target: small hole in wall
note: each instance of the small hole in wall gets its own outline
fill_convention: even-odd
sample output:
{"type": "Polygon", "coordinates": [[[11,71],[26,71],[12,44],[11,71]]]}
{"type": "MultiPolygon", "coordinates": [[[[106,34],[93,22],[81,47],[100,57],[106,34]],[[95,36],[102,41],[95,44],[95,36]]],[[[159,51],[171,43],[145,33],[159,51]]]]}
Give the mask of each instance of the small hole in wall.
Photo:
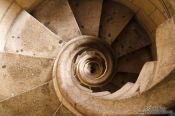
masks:
{"type": "Polygon", "coordinates": [[[124,46],[125,45],[121,44],[121,48],[124,48],[124,46]]]}
{"type": "Polygon", "coordinates": [[[45,27],[46,26],[50,25],[50,22],[44,22],[45,27]]]}
{"type": "Polygon", "coordinates": [[[61,40],[59,40],[59,44],[62,44],[64,42],[61,40]]]}
{"type": "Polygon", "coordinates": [[[122,80],[121,84],[125,84],[124,80],[123,82],[122,80]]]}
{"type": "Polygon", "coordinates": [[[111,33],[110,34],[109,32],[108,37],[111,37],[111,33]]]}
{"type": "Polygon", "coordinates": [[[2,68],[6,68],[6,65],[3,65],[2,68]]]}
{"type": "Polygon", "coordinates": [[[81,25],[81,28],[84,29],[84,27],[85,26],[81,25]]]}
{"type": "Polygon", "coordinates": [[[113,19],[113,17],[109,17],[106,21],[107,23],[112,21],[113,19]]]}
{"type": "Polygon", "coordinates": [[[75,7],[79,7],[79,4],[77,2],[73,5],[75,5],[75,7]]]}

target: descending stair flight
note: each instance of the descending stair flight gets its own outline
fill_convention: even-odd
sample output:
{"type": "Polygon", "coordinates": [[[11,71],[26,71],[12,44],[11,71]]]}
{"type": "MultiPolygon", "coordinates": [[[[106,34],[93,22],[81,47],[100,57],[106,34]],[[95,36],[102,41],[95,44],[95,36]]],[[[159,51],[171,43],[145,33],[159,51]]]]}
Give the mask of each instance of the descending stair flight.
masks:
{"type": "Polygon", "coordinates": [[[136,114],[143,110],[145,104],[154,105],[164,105],[171,109],[170,101],[174,100],[175,96],[172,92],[175,88],[174,70],[175,56],[174,52],[175,36],[174,34],[175,26],[173,18],[168,20],[157,29],[156,36],[156,44],[157,60],[153,58],[152,49],[153,43],[143,27],[139,24],[132,11],[128,8],[112,0],[44,0],[31,10],[25,10],[21,4],[12,0],[0,0],[0,32],[0,115],[27,115],[31,116],[38,115],[44,116],[53,115],[106,115],[129,114],[136,114]]]}

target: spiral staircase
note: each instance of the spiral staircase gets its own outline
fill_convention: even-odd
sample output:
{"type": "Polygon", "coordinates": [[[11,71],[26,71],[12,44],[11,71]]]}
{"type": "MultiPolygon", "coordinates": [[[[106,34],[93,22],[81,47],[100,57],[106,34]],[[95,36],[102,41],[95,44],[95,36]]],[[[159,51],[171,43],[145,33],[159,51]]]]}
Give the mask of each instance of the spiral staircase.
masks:
{"type": "Polygon", "coordinates": [[[64,115],[108,115],[131,114],[136,114],[143,113],[145,106],[158,106],[165,107],[171,111],[175,106],[175,96],[174,92],[175,86],[175,55],[173,51],[175,50],[175,25],[173,17],[166,21],[157,28],[155,43],[150,37],[136,18],[132,10],[121,4],[112,0],[46,0],[32,6],[32,10],[27,10],[23,9],[24,1],[20,4],[12,0],[0,0],[0,83],[0,115],[5,116],[35,116],[46,116],[51,115],[55,116],[64,115]],[[157,54],[157,58],[153,57],[153,52],[157,54]],[[155,50],[152,46],[156,46],[155,50]]]}

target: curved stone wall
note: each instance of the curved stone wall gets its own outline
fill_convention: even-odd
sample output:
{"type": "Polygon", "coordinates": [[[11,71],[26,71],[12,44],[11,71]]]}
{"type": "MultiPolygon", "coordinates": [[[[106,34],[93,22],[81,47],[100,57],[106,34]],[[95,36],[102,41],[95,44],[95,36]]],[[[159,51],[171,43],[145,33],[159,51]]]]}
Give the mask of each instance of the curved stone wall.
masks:
{"type": "MultiPolygon", "coordinates": [[[[118,2],[128,7],[133,10],[136,14],[136,17],[142,25],[147,31],[151,38],[155,38],[155,33],[156,29],[158,26],[159,25],[166,20],[169,16],[166,10],[165,11],[165,7],[162,4],[161,0],[118,0],[118,2]]],[[[169,7],[169,5],[167,2],[166,5],[167,6],[169,7]]]]}
{"type": "MultiPolygon", "coordinates": [[[[151,38],[155,38],[155,32],[157,27],[168,18],[174,14],[175,5],[175,1],[171,0],[114,0],[128,7],[135,12],[136,16],[136,17],[144,27],[147,31],[151,38]]],[[[31,10],[35,7],[41,2],[44,0],[16,0],[16,2],[24,8],[30,11],[31,10]]],[[[11,1],[13,0],[9,0],[7,1],[11,1]]],[[[153,40],[154,42],[154,39],[153,40]]]]}

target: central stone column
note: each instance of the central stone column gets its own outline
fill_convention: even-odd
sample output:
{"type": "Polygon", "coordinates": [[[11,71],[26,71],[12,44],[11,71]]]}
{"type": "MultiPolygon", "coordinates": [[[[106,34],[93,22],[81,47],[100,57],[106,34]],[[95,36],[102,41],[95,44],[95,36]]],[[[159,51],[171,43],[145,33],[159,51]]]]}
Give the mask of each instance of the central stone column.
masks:
{"type": "Polygon", "coordinates": [[[83,103],[83,105],[86,105],[82,102],[79,101],[83,99],[88,99],[91,95],[89,88],[103,87],[104,86],[109,82],[110,82],[113,77],[115,74],[115,60],[114,62],[115,57],[112,50],[110,45],[103,41],[98,38],[91,36],[81,36],[79,37],[74,39],[68,42],[63,48],[56,59],[55,63],[54,64],[53,77],[55,89],[58,96],[64,105],[68,107],[70,109],[76,111],[72,106],[75,104],[79,103],[83,103]],[[77,100],[77,96],[79,96],[78,98],[77,100]]]}

